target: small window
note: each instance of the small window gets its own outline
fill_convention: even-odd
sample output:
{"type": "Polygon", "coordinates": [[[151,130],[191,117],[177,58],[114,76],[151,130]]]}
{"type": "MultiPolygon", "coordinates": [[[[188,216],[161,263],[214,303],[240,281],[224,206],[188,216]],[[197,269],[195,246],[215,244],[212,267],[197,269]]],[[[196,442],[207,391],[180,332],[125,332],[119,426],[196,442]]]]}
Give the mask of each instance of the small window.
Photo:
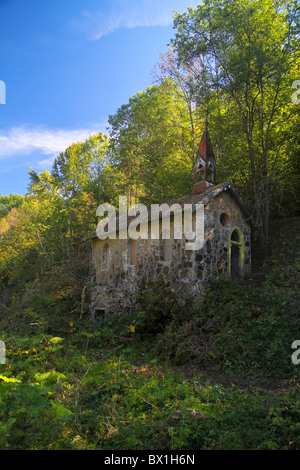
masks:
{"type": "Polygon", "coordinates": [[[170,261],[172,257],[172,245],[171,230],[170,229],[166,229],[164,228],[161,233],[161,243],[160,247],[161,253],[161,257],[160,259],[164,261],[170,261]]]}
{"type": "Polygon", "coordinates": [[[102,259],[102,264],[103,268],[104,268],[108,267],[109,259],[109,247],[107,243],[106,243],[103,248],[102,259]]]}
{"type": "Polygon", "coordinates": [[[163,242],[164,243],[163,248],[163,257],[164,261],[170,261],[172,257],[172,241],[169,239],[164,239],[163,242]]]}
{"type": "Polygon", "coordinates": [[[226,227],[230,227],[231,225],[231,221],[230,217],[227,213],[223,212],[220,216],[220,222],[222,226],[226,228],[226,227]]]}
{"type": "Polygon", "coordinates": [[[96,308],[94,311],[94,315],[95,319],[100,319],[104,318],[105,314],[105,309],[96,308]]]}
{"type": "Polygon", "coordinates": [[[136,264],[136,240],[132,239],[129,239],[127,243],[127,254],[128,264],[132,266],[136,264]]]}

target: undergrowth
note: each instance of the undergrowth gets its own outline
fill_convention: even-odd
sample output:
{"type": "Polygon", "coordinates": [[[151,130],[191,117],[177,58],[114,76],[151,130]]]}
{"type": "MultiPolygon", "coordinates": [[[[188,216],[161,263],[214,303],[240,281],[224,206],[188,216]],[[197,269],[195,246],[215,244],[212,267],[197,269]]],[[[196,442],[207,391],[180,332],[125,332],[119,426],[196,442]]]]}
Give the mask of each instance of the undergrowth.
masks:
{"type": "Polygon", "coordinates": [[[27,332],[21,331],[14,336],[2,335],[6,345],[6,364],[0,365],[0,449],[111,449],[151,450],[270,449],[300,449],[298,368],[291,361],[291,342],[299,328],[299,316],[292,301],[286,302],[276,295],[269,297],[266,293],[230,283],[226,280],[220,280],[212,285],[206,296],[192,306],[192,313],[177,316],[177,308],[165,308],[167,296],[163,290],[164,301],[154,313],[158,325],[160,321],[159,310],[164,308],[163,322],[164,334],[157,328],[151,329],[151,321],[143,322],[144,315],[119,318],[119,322],[77,317],[70,326],[65,319],[64,333],[49,333],[49,324],[37,323],[27,332]],[[207,373],[210,369],[230,378],[232,374],[266,377],[276,384],[275,390],[254,386],[249,379],[248,386],[207,379],[207,373]],[[136,325],[134,357],[130,342],[116,338],[110,343],[111,335],[130,337],[132,324],[136,325]],[[187,374],[175,370],[183,356],[186,369],[194,371],[187,374]]]}
{"type": "Polygon", "coordinates": [[[146,449],[194,450],[201,449],[300,449],[299,430],[299,391],[295,385],[284,392],[279,391],[275,393],[254,387],[246,389],[235,386],[225,387],[217,383],[207,384],[200,374],[188,379],[174,372],[167,365],[163,367],[155,360],[142,364],[124,349],[122,355],[117,356],[114,351],[97,354],[86,338],[92,339],[92,334],[78,330],[72,339],[52,336],[42,333],[26,338],[7,339],[7,363],[1,366],[0,385],[0,449],[123,449],[139,450],[146,449]]]}
{"type": "Polygon", "coordinates": [[[171,291],[162,284],[150,287],[138,296],[139,310],[131,315],[116,319],[90,319],[82,310],[83,276],[71,265],[56,267],[46,273],[47,283],[43,279],[27,282],[22,291],[6,289],[1,299],[0,327],[2,340],[6,346],[6,362],[0,365],[0,448],[32,450],[85,449],[175,450],[248,449],[300,449],[299,416],[299,366],[291,361],[293,341],[299,339],[300,324],[297,270],[297,260],[293,258],[288,244],[281,244],[278,253],[281,264],[272,263],[272,253],[262,263],[267,275],[262,288],[236,284],[222,278],[210,285],[205,295],[182,308],[178,306],[171,291]],[[133,324],[135,328],[134,356],[130,341],[110,336],[130,337],[133,324]]]}
{"type": "Polygon", "coordinates": [[[291,361],[291,346],[300,330],[300,319],[299,310],[296,303],[279,294],[271,294],[245,286],[236,285],[228,281],[224,280],[215,282],[204,298],[199,299],[189,320],[180,325],[173,319],[160,341],[160,350],[173,356],[175,363],[180,363],[193,359],[208,367],[214,367],[231,372],[241,374],[252,374],[268,376],[275,378],[288,378],[298,374],[297,369],[291,361]]]}

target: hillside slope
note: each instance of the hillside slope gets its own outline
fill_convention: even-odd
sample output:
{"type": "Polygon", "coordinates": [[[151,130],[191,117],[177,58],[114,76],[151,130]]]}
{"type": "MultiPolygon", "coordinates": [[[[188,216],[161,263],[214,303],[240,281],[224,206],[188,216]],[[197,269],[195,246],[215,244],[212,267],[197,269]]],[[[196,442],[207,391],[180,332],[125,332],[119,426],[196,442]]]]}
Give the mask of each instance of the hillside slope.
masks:
{"type": "Polygon", "coordinates": [[[48,284],[36,283],[27,288],[20,298],[23,303],[16,298],[4,311],[1,320],[1,337],[7,344],[6,364],[0,364],[0,449],[53,449],[148,450],[203,450],[220,449],[231,450],[300,449],[299,430],[299,366],[291,362],[291,343],[299,338],[300,328],[298,285],[299,262],[296,255],[299,220],[294,219],[284,224],[280,223],[270,243],[270,253],[264,258],[253,259],[265,277],[257,284],[251,279],[239,285],[221,278],[212,283],[206,295],[183,311],[177,308],[161,287],[144,296],[144,311],[136,316],[120,318],[118,322],[93,320],[87,316],[80,319],[81,280],[85,270],[81,264],[56,268],[48,278],[48,284]],[[111,335],[129,336],[133,320],[136,326],[134,357],[129,343],[117,338],[110,344],[111,335]]]}
{"type": "MultiPolygon", "coordinates": [[[[273,384],[277,381],[286,380],[299,376],[299,369],[291,361],[292,343],[300,338],[300,313],[299,278],[300,258],[299,254],[300,218],[275,221],[271,226],[269,250],[263,257],[254,244],[253,251],[253,268],[251,276],[240,284],[233,283],[227,279],[220,279],[212,282],[206,295],[196,300],[192,308],[188,307],[185,312],[169,311],[169,321],[162,324],[163,332],[155,336],[156,350],[158,354],[171,360],[172,364],[179,366],[186,370],[201,370],[206,376],[214,371],[214,375],[229,374],[242,378],[253,377],[266,379],[273,384]]],[[[143,335],[147,337],[144,328],[148,328],[148,339],[152,338],[151,321],[155,319],[155,326],[157,332],[160,319],[157,310],[157,292],[152,298],[149,293],[144,306],[147,322],[143,321],[137,323],[143,330],[143,335]]]]}

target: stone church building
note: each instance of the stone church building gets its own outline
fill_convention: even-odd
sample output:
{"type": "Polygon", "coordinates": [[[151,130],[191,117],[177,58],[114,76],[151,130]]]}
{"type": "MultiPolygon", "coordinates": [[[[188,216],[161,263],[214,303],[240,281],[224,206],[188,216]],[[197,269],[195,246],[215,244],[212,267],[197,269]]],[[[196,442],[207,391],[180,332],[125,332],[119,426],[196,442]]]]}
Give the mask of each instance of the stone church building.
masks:
{"type": "Polygon", "coordinates": [[[186,250],[187,241],[184,234],[181,239],[174,237],[172,231],[174,220],[171,213],[171,239],[150,239],[120,239],[118,230],[115,239],[99,239],[96,231],[86,237],[85,241],[89,240],[91,244],[90,259],[90,283],[91,287],[90,312],[92,316],[107,316],[132,312],[136,306],[136,295],[141,287],[153,284],[158,281],[163,281],[178,298],[178,302],[201,293],[209,279],[217,275],[229,275],[235,280],[243,279],[251,268],[251,228],[255,227],[255,223],[230,181],[216,184],[216,164],[207,127],[202,137],[194,167],[194,182],[190,194],[167,202],[170,205],[176,203],[182,207],[186,204],[196,205],[200,203],[204,205],[204,245],[198,250],[186,250]]]}

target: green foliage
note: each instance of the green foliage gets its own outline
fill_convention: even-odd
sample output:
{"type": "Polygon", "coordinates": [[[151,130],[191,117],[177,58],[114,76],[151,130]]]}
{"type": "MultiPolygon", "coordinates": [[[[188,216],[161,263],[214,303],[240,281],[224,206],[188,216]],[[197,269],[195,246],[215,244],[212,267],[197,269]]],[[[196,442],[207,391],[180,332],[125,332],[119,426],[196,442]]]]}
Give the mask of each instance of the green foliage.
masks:
{"type": "Polygon", "coordinates": [[[264,284],[265,289],[274,291],[295,299],[299,299],[299,283],[300,265],[299,261],[300,257],[300,239],[299,234],[300,222],[298,218],[281,219],[273,221],[271,225],[272,235],[269,241],[269,251],[267,256],[265,256],[262,266],[263,271],[267,274],[264,284]]]}
{"type": "Polygon", "coordinates": [[[164,201],[189,192],[192,182],[192,152],[188,126],[188,114],[184,103],[180,97],[176,94],[176,101],[170,87],[160,85],[149,88],[144,92],[139,92],[129,100],[127,104],[120,107],[114,115],[109,117],[110,133],[111,160],[118,173],[122,175],[115,189],[118,194],[127,194],[131,204],[134,200],[146,204],[164,201]]]}
{"type": "Polygon", "coordinates": [[[296,367],[292,364],[290,356],[291,345],[294,340],[295,334],[300,328],[300,318],[294,301],[285,299],[286,297],[269,293],[256,291],[250,288],[236,286],[226,283],[216,283],[203,304],[201,310],[207,314],[205,320],[202,314],[196,321],[198,328],[207,328],[215,333],[209,352],[214,361],[221,362],[225,368],[250,374],[257,374],[262,373],[266,376],[281,377],[290,377],[298,372],[296,367]],[[214,317],[214,324],[213,329],[209,328],[212,322],[214,317]]]}
{"type": "Polygon", "coordinates": [[[180,365],[193,360],[199,363],[206,369],[214,369],[242,376],[260,375],[277,379],[288,378],[299,375],[298,368],[291,363],[291,346],[300,328],[300,319],[296,302],[283,295],[262,291],[246,286],[237,285],[228,280],[220,280],[213,283],[205,296],[195,299],[194,304],[183,319],[172,318],[163,334],[156,338],[157,352],[165,357],[169,357],[174,363],[180,365]]]}
{"type": "MultiPolygon", "coordinates": [[[[2,337],[7,347],[7,363],[1,366],[0,383],[0,411],[2,417],[0,429],[0,447],[10,449],[115,449],[148,450],[243,449],[300,449],[299,432],[299,394],[292,380],[293,371],[289,366],[291,351],[284,347],[285,341],[290,342],[290,330],[297,331],[299,318],[292,319],[289,305],[284,306],[286,326],[281,315],[277,297],[268,307],[265,294],[220,280],[210,291],[194,319],[197,326],[215,339],[207,345],[206,365],[222,373],[245,371],[240,359],[247,360],[247,372],[258,376],[262,370],[265,380],[271,372],[271,380],[277,382],[283,375],[290,380],[288,389],[283,392],[279,385],[276,393],[251,386],[248,388],[230,385],[225,387],[217,381],[208,383],[204,377],[189,370],[188,375],[175,373],[164,364],[160,365],[154,353],[155,343],[150,346],[137,335],[134,359],[124,343],[116,345],[109,352],[109,338],[111,334],[127,335],[134,318],[123,318],[119,321],[103,322],[90,319],[75,322],[73,335],[56,336],[44,332],[2,337]],[[258,313],[258,305],[269,310],[258,313]],[[264,347],[262,355],[258,346],[260,342],[264,347]],[[144,363],[145,351],[149,359],[144,363]],[[115,357],[117,350],[123,356],[115,357]],[[242,298],[244,308],[241,313],[242,298]]],[[[171,325],[184,326],[184,319],[174,313],[168,316],[168,325],[161,339],[170,345],[171,325]]],[[[157,343],[160,333],[149,330],[147,334],[155,335],[157,343]]],[[[181,337],[181,342],[187,341],[187,337],[181,337]]],[[[136,323],[137,332],[142,326],[136,323]]]]}
{"type": "Polygon", "coordinates": [[[0,376],[0,411],[1,415],[0,436],[0,448],[5,449],[25,449],[29,450],[42,449],[52,449],[69,448],[69,443],[63,443],[64,435],[64,424],[73,417],[71,411],[61,403],[63,385],[67,380],[66,376],[52,369],[45,371],[48,366],[48,361],[53,359],[57,353],[51,342],[53,338],[41,335],[29,338],[18,337],[13,340],[6,340],[7,349],[6,364],[2,366],[3,372],[0,376]],[[41,368],[46,372],[37,372],[41,368]]]}
{"type": "Polygon", "coordinates": [[[79,401],[80,414],[79,421],[85,444],[93,448],[138,450],[147,449],[181,450],[210,449],[261,449],[298,448],[300,444],[298,436],[299,400],[296,391],[288,393],[284,397],[279,394],[275,395],[256,389],[247,391],[234,387],[227,389],[219,385],[208,385],[199,378],[188,380],[172,373],[163,373],[155,367],[136,374],[130,364],[123,362],[107,362],[90,367],[83,381],[79,401]]]}
{"type": "Polygon", "coordinates": [[[5,216],[14,208],[18,208],[23,203],[24,199],[24,197],[20,195],[12,194],[8,196],[4,196],[0,194],[0,218],[1,218],[5,216]]]}
{"type": "Polygon", "coordinates": [[[204,296],[182,306],[177,304],[170,288],[162,283],[144,287],[137,297],[139,310],[137,314],[109,320],[92,320],[85,317],[88,300],[88,246],[81,243],[84,236],[95,228],[97,205],[103,202],[117,203],[118,194],[127,194],[130,202],[161,202],[189,192],[193,181],[192,166],[208,108],[211,134],[219,166],[219,179],[232,179],[267,234],[269,215],[298,213],[296,203],[299,198],[299,109],[291,101],[291,82],[299,73],[299,9],[293,1],[254,0],[215,1],[204,3],[175,18],[176,37],[172,49],[162,58],[157,85],[135,95],[109,119],[110,137],[98,133],[81,143],[74,143],[56,158],[51,172],[29,170],[30,181],[27,196],[0,196],[0,338],[6,343],[6,364],[0,364],[0,449],[183,449],[299,449],[299,367],[291,363],[291,346],[300,329],[299,300],[298,222],[288,219],[291,234],[280,230],[286,223],[280,220],[269,243],[270,252],[257,266],[265,271],[266,278],[261,290],[221,280],[212,283],[204,296]],[[115,337],[109,350],[111,335],[129,337],[132,324],[136,326],[134,358],[129,343],[115,337]],[[255,388],[253,380],[264,384],[265,389],[255,388]],[[81,298],[86,286],[86,298],[81,298]]]}
{"type": "Polygon", "coordinates": [[[288,201],[291,211],[293,197],[298,193],[299,168],[295,156],[297,152],[298,121],[299,111],[291,99],[292,83],[299,75],[299,8],[294,0],[279,1],[269,0],[237,0],[226,2],[219,0],[210,1],[204,0],[202,4],[182,14],[176,14],[174,23],[176,30],[175,38],[172,42],[181,66],[191,66],[195,60],[202,62],[202,69],[194,75],[193,81],[198,102],[208,107],[211,136],[217,150],[220,169],[218,174],[223,178],[232,180],[249,206],[260,227],[260,240],[265,247],[269,232],[268,226],[271,210],[282,208],[282,200],[288,201]]]}
{"type": "Polygon", "coordinates": [[[181,310],[176,306],[176,297],[163,282],[156,282],[158,283],[151,284],[140,289],[140,293],[136,296],[139,306],[139,311],[135,320],[136,325],[140,336],[143,339],[150,339],[159,333],[163,333],[167,324],[171,322],[178,315],[181,310]]]}

